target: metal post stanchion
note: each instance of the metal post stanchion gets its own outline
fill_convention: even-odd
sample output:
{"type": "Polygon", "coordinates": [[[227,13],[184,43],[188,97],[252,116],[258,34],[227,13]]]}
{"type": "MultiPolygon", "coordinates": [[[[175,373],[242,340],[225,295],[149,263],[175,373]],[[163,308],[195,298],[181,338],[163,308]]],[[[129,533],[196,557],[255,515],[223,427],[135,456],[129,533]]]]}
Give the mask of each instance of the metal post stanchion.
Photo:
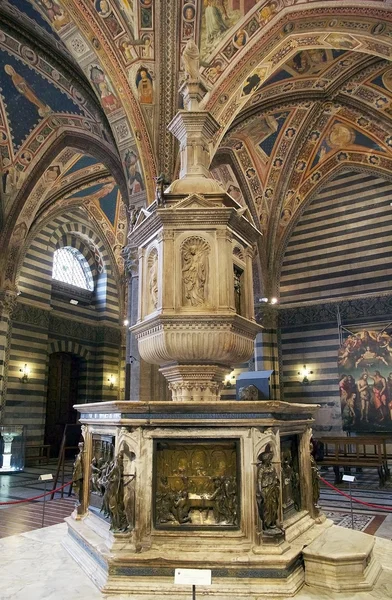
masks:
{"type": "Polygon", "coordinates": [[[350,502],[351,520],[352,529],[354,529],[354,519],[353,510],[352,493],[351,482],[349,482],[349,488],[350,502]]]}
{"type": "Polygon", "coordinates": [[[192,587],[192,600],[196,600],[196,587],[194,584],[192,587]]]}
{"type": "Polygon", "coordinates": [[[46,474],[44,475],[40,475],[39,480],[40,481],[44,481],[44,493],[43,502],[42,519],[42,523],[41,527],[44,527],[45,510],[46,506],[46,498],[47,486],[47,482],[53,480],[53,478],[52,474],[46,474]]]}
{"type": "MultiPolygon", "coordinates": [[[[42,523],[41,527],[44,527],[45,510],[46,504],[46,495],[44,496],[43,501],[42,519],[42,523]]],[[[45,481],[44,490],[45,495],[46,493],[47,489],[47,482],[45,481]]]]}
{"type": "Polygon", "coordinates": [[[355,477],[350,475],[343,475],[342,481],[347,481],[349,484],[350,507],[351,517],[351,524],[353,531],[354,529],[354,520],[353,507],[352,494],[352,490],[351,486],[354,481],[355,483],[355,477]]]}

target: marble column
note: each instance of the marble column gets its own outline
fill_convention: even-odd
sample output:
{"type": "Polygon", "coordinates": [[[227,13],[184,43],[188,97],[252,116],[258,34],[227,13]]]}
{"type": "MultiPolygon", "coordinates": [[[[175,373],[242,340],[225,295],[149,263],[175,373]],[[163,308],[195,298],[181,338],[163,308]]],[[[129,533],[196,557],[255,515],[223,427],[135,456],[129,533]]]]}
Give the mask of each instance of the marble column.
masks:
{"type": "Polygon", "coordinates": [[[9,350],[12,326],[12,313],[15,308],[17,296],[16,292],[8,290],[0,292],[0,422],[1,424],[4,420],[5,399],[7,382],[8,366],[9,350]]]}

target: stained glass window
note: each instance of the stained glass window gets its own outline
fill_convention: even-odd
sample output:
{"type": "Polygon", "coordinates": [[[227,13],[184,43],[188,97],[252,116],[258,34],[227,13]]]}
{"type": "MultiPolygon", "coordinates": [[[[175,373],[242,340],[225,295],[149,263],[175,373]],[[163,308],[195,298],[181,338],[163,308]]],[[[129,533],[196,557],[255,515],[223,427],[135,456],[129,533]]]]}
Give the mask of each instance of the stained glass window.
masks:
{"type": "Polygon", "coordinates": [[[52,277],[53,279],[79,287],[91,291],[94,289],[92,273],[87,261],[81,252],[75,248],[69,246],[65,246],[56,250],[54,253],[52,277]]]}

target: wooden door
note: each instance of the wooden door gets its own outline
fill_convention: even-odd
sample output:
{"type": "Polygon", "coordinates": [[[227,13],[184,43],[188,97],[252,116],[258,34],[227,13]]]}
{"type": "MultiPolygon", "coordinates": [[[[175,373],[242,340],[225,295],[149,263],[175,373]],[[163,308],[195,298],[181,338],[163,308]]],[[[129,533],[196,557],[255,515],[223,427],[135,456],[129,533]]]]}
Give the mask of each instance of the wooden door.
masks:
{"type": "Polygon", "coordinates": [[[80,368],[80,359],[75,355],[68,353],[53,353],[49,358],[48,388],[47,397],[45,431],[45,444],[51,444],[51,456],[57,456],[60,446],[65,424],[76,423],[77,417],[77,413],[73,406],[78,400],[78,384],[80,368]]]}

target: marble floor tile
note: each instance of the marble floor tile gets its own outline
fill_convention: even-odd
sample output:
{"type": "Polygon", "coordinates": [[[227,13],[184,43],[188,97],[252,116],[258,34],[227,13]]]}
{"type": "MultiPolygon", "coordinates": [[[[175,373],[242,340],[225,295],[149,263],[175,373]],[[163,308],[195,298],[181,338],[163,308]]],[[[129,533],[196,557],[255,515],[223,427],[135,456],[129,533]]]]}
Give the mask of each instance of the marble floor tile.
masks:
{"type": "MultiPolygon", "coordinates": [[[[66,523],[9,537],[0,540],[0,555],[2,559],[0,582],[0,600],[73,600],[77,599],[88,600],[130,600],[130,596],[124,595],[109,596],[100,592],[62,546],[61,542],[67,531],[66,523]]],[[[385,569],[378,580],[374,591],[354,594],[334,594],[325,590],[320,590],[306,586],[295,596],[295,600],[392,600],[392,543],[382,538],[376,538],[375,550],[385,569]]],[[[178,600],[169,598],[165,596],[165,600],[178,600]]],[[[265,600],[261,594],[259,600],[265,600]]]]}

